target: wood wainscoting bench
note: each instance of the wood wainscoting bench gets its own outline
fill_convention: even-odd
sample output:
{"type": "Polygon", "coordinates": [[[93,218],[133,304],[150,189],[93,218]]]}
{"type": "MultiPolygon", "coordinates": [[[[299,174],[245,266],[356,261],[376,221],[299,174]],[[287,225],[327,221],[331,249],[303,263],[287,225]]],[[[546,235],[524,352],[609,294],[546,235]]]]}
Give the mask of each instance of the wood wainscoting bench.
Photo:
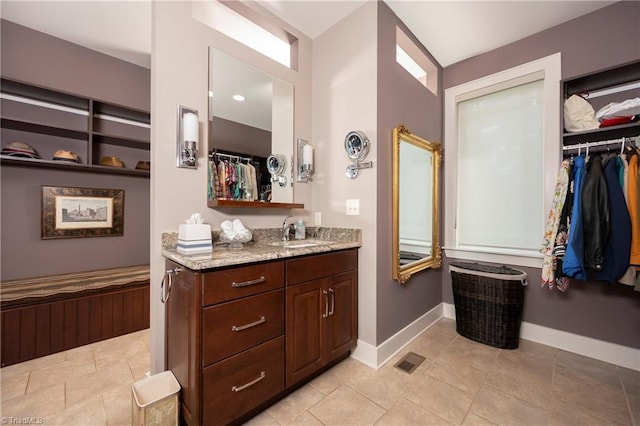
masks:
{"type": "Polygon", "coordinates": [[[4,281],[0,285],[1,363],[2,367],[148,328],[150,323],[149,307],[150,277],[149,265],[124,267],[4,281]]]}

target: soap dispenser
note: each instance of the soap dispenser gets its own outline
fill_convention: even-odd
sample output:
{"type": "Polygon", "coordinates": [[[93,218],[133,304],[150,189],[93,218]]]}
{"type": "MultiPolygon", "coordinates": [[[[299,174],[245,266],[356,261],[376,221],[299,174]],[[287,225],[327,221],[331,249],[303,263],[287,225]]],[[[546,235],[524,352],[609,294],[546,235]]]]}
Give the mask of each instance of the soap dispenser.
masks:
{"type": "Polygon", "coordinates": [[[297,223],[295,230],[295,238],[296,240],[300,240],[305,239],[306,229],[304,223],[301,218],[300,218],[297,223]]]}

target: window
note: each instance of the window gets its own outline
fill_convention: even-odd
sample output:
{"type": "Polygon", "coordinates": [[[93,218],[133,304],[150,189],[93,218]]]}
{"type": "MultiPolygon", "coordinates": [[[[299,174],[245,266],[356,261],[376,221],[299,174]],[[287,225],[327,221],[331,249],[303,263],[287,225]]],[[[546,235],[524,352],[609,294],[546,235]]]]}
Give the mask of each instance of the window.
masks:
{"type": "Polygon", "coordinates": [[[449,213],[445,217],[445,252],[448,257],[539,267],[541,257],[539,250],[544,230],[545,215],[550,207],[555,178],[560,164],[560,99],[560,53],[527,64],[445,90],[445,211],[449,213]]]}
{"type": "MultiPolygon", "coordinates": [[[[224,4],[218,1],[211,1],[194,3],[194,17],[212,28],[276,61],[289,68],[297,69],[292,62],[292,45],[297,43],[297,39],[282,29],[273,31],[258,23],[254,22],[236,11],[231,6],[239,8],[243,5],[237,5],[233,3],[224,4]]],[[[255,15],[246,9],[242,9],[246,14],[255,15]]]]}
{"type": "Polygon", "coordinates": [[[435,65],[413,41],[398,27],[396,27],[396,62],[400,65],[418,81],[435,95],[437,95],[438,87],[437,69],[435,65]]]}

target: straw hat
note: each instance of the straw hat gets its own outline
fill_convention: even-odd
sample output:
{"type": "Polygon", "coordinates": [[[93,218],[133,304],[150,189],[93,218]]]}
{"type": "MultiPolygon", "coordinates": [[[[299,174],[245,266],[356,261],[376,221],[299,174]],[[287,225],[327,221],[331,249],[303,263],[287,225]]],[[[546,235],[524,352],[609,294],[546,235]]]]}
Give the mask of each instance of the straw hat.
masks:
{"type": "Polygon", "coordinates": [[[107,166],[120,167],[124,167],[124,163],[116,156],[103,156],[100,161],[100,165],[107,166]]]}
{"type": "Polygon", "coordinates": [[[63,150],[58,150],[54,153],[53,160],[60,161],[73,162],[77,163],[79,162],[79,158],[77,154],[71,151],[63,150]]]}
{"type": "Polygon", "coordinates": [[[9,143],[6,147],[4,147],[0,153],[2,155],[17,157],[31,158],[35,159],[39,159],[41,158],[35,149],[26,143],[17,141],[9,143]]]}
{"type": "Polygon", "coordinates": [[[150,170],[150,161],[138,161],[135,167],[135,169],[142,170],[150,170]]]}

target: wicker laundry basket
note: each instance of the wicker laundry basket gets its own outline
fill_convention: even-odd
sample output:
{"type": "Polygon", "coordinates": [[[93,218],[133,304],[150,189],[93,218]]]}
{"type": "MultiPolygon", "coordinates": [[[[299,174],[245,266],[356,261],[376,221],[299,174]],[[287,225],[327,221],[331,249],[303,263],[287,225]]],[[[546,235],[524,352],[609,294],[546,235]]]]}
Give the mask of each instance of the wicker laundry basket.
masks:
{"type": "Polygon", "coordinates": [[[518,347],[524,300],[524,288],[528,275],[523,271],[503,266],[492,266],[473,263],[452,263],[450,267],[456,316],[456,329],[459,334],[472,340],[502,349],[514,349],[518,347]]]}

